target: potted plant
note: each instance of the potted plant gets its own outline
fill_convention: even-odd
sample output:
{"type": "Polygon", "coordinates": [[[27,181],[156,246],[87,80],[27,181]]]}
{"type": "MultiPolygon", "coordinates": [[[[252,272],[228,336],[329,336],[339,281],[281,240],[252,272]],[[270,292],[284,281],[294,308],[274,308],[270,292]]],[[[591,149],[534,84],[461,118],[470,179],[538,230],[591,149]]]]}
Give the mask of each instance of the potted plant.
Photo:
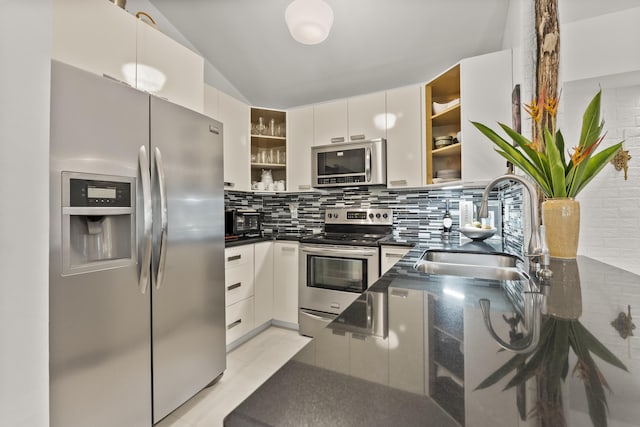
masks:
{"type": "Polygon", "coordinates": [[[546,229],[547,243],[552,257],[563,258],[575,258],[578,244],[579,228],[579,203],[575,198],[615,155],[622,146],[622,141],[595,153],[604,136],[603,132],[604,122],[600,117],[601,91],[598,91],[585,110],[578,144],[565,154],[565,140],[560,130],[556,128],[556,117],[558,105],[558,97],[546,97],[544,92],[524,108],[534,121],[535,125],[532,141],[501,122],[499,125],[513,141],[515,146],[487,126],[477,122],[471,123],[495,144],[497,152],[520,169],[534,181],[546,197],[542,207],[543,222],[546,229]],[[545,111],[547,119],[543,120],[545,111]]]}

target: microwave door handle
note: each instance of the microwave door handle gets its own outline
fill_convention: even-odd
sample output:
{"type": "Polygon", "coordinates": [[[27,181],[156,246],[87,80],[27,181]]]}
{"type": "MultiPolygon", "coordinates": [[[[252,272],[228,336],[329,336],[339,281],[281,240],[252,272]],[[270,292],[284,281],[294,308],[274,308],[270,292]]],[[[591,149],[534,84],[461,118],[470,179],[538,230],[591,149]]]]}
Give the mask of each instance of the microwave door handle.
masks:
{"type": "Polygon", "coordinates": [[[365,152],[365,174],[366,182],[370,182],[371,180],[371,149],[366,147],[365,152]]]}
{"type": "Polygon", "coordinates": [[[155,155],[155,163],[157,181],[160,203],[161,227],[159,239],[158,260],[156,268],[154,272],[154,281],[156,289],[160,289],[163,280],[166,257],[167,242],[168,222],[167,200],[166,193],[166,184],[165,175],[161,152],[157,146],[154,153],[155,155]]]}
{"type": "Polygon", "coordinates": [[[152,204],[149,161],[146,148],[143,144],[139,149],[138,158],[138,163],[140,176],[142,205],[142,222],[141,226],[143,231],[141,244],[142,248],[138,261],[139,275],[139,281],[138,285],[141,293],[145,294],[148,286],[151,260],[152,236],[152,204]]]}

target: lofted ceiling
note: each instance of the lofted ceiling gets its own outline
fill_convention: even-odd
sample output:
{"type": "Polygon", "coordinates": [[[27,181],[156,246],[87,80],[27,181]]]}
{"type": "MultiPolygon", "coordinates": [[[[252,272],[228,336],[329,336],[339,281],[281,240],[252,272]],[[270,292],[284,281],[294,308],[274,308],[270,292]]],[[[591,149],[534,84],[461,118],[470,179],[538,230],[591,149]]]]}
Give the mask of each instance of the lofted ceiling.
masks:
{"type": "Polygon", "coordinates": [[[329,37],[321,45],[309,46],[298,44],[289,35],[284,18],[284,12],[290,0],[149,0],[164,16],[252,105],[276,108],[286,108],[329,100],[427,81],[461,59],[501,49],[509,0],[325,0],[334,10],[334,23],[329,37]]]}

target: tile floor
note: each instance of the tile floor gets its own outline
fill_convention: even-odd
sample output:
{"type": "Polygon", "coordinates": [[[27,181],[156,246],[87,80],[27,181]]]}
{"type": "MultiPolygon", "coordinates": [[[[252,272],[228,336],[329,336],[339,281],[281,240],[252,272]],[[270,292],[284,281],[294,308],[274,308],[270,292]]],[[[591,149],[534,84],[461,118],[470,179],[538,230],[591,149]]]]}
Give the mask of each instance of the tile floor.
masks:
{"type": "Polygon", "coordinates": [[[222,426],[224,417],[230,412],[282,366],[311,339],[299,335],[297,331],[272,326],[227,354],[227,369],[218,383],[211,387],[203,390],[172,413],[154,427],[217,427],[222,426]]]}

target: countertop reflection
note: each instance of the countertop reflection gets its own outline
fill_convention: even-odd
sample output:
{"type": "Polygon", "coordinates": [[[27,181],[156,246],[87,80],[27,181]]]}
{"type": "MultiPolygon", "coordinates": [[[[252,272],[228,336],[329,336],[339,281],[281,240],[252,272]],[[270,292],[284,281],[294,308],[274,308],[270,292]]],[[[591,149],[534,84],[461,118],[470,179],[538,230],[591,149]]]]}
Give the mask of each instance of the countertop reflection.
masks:
{"type": "MultiPolygon", "coordinates": [[[[501,245],[470,241],[465,245],[417,245],[338,318],[322,331],[288,363],[225,419],[226,426],[265,425],[428,425],[512,426],[524,423],[535,397],[535,388],[521,386],[502,391],[512,376],[507,376],[488,388],[475,390],[483,381],[512,358],[514,353],[501,350],[486,330],[478,302],[482,297],[491,300],[492,321],[497,333],[506,341],[519,339],[518,317],[521,313],[512,297],[514,283],[421,273],[413,267],[424,251],[435,247],[482,252],[501,252],[501,245]]],[[[640,399],[640,342],[633,336],[623,339],[611,324],[628,307],[640,307],[640,276],[583,256],[571,261],[552,260],[553,282],[545,291],[548,295],[544,313],[562,318],[576,319],[629,368],[629,373],[595,358],[612,392],[607,395],[609,425],[637,425],[640,415],[637,403],[640,399]]],[[[569,351],[569,367],[564,395],[567,423],[571,426],[591,425],[583,381],[571,372],[576,362],[575,356],[569,351]]]]}

